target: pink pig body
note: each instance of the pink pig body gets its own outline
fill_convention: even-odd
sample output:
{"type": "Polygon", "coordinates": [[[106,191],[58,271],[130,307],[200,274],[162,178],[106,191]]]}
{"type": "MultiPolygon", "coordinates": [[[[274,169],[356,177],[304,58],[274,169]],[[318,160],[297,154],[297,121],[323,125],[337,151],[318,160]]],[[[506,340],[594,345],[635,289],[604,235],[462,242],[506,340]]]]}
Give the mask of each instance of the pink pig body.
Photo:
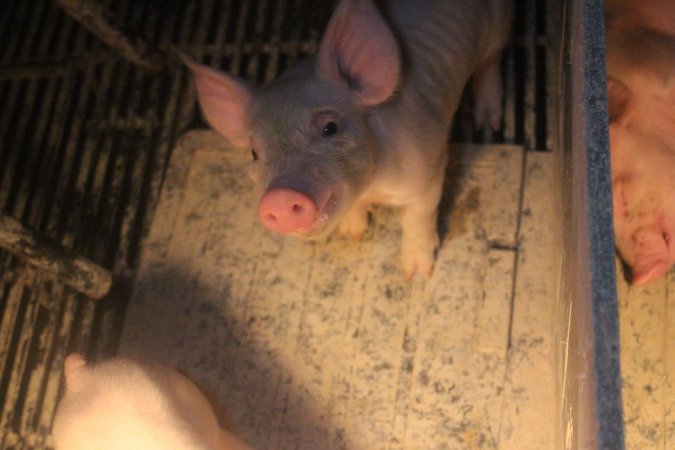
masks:
{"type": "Polygon", "coordinates": [[[631,270],[633,283],[639,285],[663,276],[675,262],[675,134],[675,3],[671,0],[653,0],[642,2],[619,0],[610,0],[606,3],[607,23],[607,59],[611,157],[615,232],[618,251],[631,270]]]}
{"type": "Polygon", "coordinates": [[[262,198],[258,210],[260,219],[271,231],[309,238],[319,238],[334,230],[360,240],[367,227],[367,212],[370,204],[385,204],[402,208],[402,261],[407,277],[417,272],[429,277],[433,266],[434,252],[439,243],[436,222],[446,163],[449,128],[463,90],[473,73],[476,125],[496,129],[500,126],[502,92],[500,70],[500,55],[509,35],[513,9],[509,0],[456,0],[384,1],[380,10],[369,0],[341,0],[329,22],[316,57],[301,62],[274,81],[259,88],[208,67],[186,61],[195,73],[198,97],[203,113],[210,124],[234,145],[251,151],[254,159],[252,173],[262,198]]]}
{"type": "Polygon", "coordinates": [[[155,450],[248,450],[247,446],[233,435],[220,429],[215,415],[208,401],[194,384],[176,371],[161,365],[128,359],[116,358],[94,365],[88,365],[80,355],[72,354],[65,359],[66,390],[58,408],[53,427],[55,450],[128,450],[132,449],[155,450]]]}

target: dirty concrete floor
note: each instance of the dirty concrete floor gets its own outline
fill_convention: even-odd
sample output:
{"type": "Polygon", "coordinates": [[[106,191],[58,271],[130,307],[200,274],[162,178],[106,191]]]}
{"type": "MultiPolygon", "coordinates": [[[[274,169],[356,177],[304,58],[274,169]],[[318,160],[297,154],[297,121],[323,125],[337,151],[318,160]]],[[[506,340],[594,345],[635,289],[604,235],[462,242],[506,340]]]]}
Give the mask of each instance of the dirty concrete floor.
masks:
{"type": "Polygon", "coordinates": [[[182,370],[200,385],[227,413],[229,423],[255,449],[382,449],[553,449],[554,395],[552,325],[556,284],[553,245],[554,199],[549,196],[554,154],[522,151],[518,146],[461,146],[461,163],[449,170],[447,197],[441,209],[441,228],[447,229],[431,281],[404,281],[399,266],[400,229],[396,211],[379,207],[373,214],[368,234],[362,242],[354,243],[333,237],[317,243],[270,235],[256,222],[255,201],[246,172],[248,156],[234,152],[210,131],[195,131],[184,136],[174,151],[149,238],[144,245],[141,266],[125,322],[120,353],[158,360],[182,370]]]}
{"type": "MultiPolygon", "coordinates": [[[[631,287],[621,278],[617,283],[619,303],[622,386],[626,450],[652,449],[657,450],[675,449],[675,271],[671,270],[668,276],[642,287],[631,287]]],[[[617,273],[622,273],[617,261],[617,273]]]]}

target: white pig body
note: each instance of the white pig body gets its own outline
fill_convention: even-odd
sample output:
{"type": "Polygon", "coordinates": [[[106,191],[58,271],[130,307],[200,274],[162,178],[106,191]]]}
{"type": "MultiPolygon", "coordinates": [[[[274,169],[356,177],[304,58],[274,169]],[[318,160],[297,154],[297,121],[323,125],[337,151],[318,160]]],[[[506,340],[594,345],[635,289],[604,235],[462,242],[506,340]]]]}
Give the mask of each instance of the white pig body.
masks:
{"type": "Polygon", "coordinates": [[[607,28],[607,62],[614,220],[617,247],[623,259],[631,269],[633,283],[640,285],[663,276],[675,262],[675,134],[675,3],[671,0],[653,0],[642,2],[619,0],[609,0],[606,4],[607,28]]]}
{"type": "Polygon", "coordinates": [[[433,254],[438,245],[436,221],[447,158],[447,141],[451,122],[465,86],[474,73],[475,115],[477,125],[497,129],[501,120],[501,95],[500,56],[509,34],[512,13],[510,1],[491,0],[468,1],[457,0],[385,1],[380,11],[370,0],[342,0],[331,18],[316,57],[297,64],[273,83],[257,88],[224,73],[187,61],[195,73],[199,102],[209,123],[235,145],[252,151],[254,161],[252,175],[262,195],[258,213],[262,222],[273,231],[309,238],[321,237],[338,227],[338,232],[359,239],[366,231],[368,206],[374,203],[402,207],[402,257],[406,276],[418,272],[429,276],[433,265],[433,254]]]}
{"type": "Polygon", "coordinates": [[[249,449],[237,437],[219,428],[217,419],[208,401],[194,384],[176,371],[162,365],[117,357],[95,365],[88,365],[80,355],[74,354],[67,357],[65,364],[66,390],[58,408],[53,427],[55,450],[128,450],[132,449],[155,450],[173,449],[178,450],[245,450],[249,449]]]}

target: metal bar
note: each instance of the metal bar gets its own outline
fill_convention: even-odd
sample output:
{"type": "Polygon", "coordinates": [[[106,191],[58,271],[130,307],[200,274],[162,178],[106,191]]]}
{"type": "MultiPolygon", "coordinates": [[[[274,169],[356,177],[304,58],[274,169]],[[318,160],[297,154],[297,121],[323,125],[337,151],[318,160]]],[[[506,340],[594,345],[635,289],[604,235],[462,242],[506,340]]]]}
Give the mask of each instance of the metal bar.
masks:
{"type": "Polygon", "coordinates": [[[248,21],[249,9],[249,5],[253,2],[243,2],[240,6],[238,14],[237,28],[235,34],[235,51],[232,57],[228,71],[234,75],[238,75],[241,73],[242,69],[241,65],[244,52],[241,46],[245,40],[246,22],[248,21]]]}
{"type": "MultiPolygon", "coordinates": [[[[143,145],[141,133],[137,131],[132,133],[114,134],[108,161],[105,169],[103,184],[99,201],[101,201],[93,229],[110,229],[108,245],[103,250],[105,254],[104,258],[107,264],[114,267],[116,272],[123,276],[114,295],[121,300],[128,298],[130,280],[122,275],[132,273],[133,268],[129,266],[130,231],[137,222],[136,216],[139,212],[141,194],[135,194],[138,190],[147,185],[144,181],[149,175],[143,172],[146,166],[153,167],[155,154],[154,144],[148,142],[144,147],[146,151],[134,152],[118,151],[131,147],[132,141],[137,145],[143,145]]],[[[121,328],[119,309],[100,306],[91,319],[91,330],[97,330],[91,336],[89,348],[91,353],[97,355],[108,355],[114,353],[121,328]]],[[[138,110],[147,89],[143,88],[144,75],[127,67],[123,67],[121,74],[122,83],[118,86],[112,98],[112,109],[109,116],[113,120],[138,110]],[[134,89],[128,88],[135,85],[134,89]]],[[[137,23],[140,19],[141,9],[131,9],[131,21],[137,23]]],[[[133,2],[122,1],[119,8],[130,9],[133,2]]],[[[97,241],[90,241],[85,237],[87,245],[98,245],[97,241]]],[[[151,135],[152,129],[147,128],[144,131],[151,135]]],[[[186,32],[195,27],[183,27],[186,32]]],[[[209,16],[208,11],[204,11],[205,15],[209,16]]]]}
{"type": "Polygon", "coordinates": [[[547,118],[547,128],[546,149],[554,149],[558,142],[557,115],[559,108],[560,100],[557,95],[558,85],[557,60],[559,57],[561,45],[559,40],[560,32],[560,23],[556,18],[562,17],[562,11],[561,2],[551,1],[548,6],[546,20],[546,33],[544,45],[547,50],[546,57],[546,72],[547,76],[546,91],[547,106],[546,110],[547,118]]]}
{"type": "MultiPolygon", "coordinates": [[[[154,132],[151,141],[156,152],[147,160],[147,173],[152,173],[156,176],[144,178],[145,205],[142,214],[137,220],[143,222],[143,229],[139,232],[144,233],[148,230],[160,190],[163,174],[169,161],[169,157],[178,133],[184,131],[194,112],[195,99],[192,85],[186,70],[182,70],[179,75],[172,76],[161,82],[154,83],[151,89],[151,102],[157,102],[158,106],[156,111],[160,124],[159,129],[154,132]],[[165,104],[158,103],[162,97],[167,99],[165,104]]],[[[179,26],[181,31],[178,40],[178,46],[184,48],[188,46],[189,42],[188,30],[193,22],[196,15],[196,11],[193,3],[189,3],[187,11],[180,17],[173,17],[174,22],[162,25],[163,34],[162,41],[169,42],[174,27],[179,26]]]]}
{"type": "Polygon", "coordinates": [[[24,259],[34,267],[56,275],[60,281],[93,299],[100,299],[108,292],[112,283],[112,278],[109,272],[101,267],[85,258],[74,255],[66,249],[37,235],[21,225],[18,221],[5,215],[0,215],[0,246],[14,254],[24,259]]]}
{"type": "MultiPolygon", "coordinates": [[[[31,162],[40,160],[41,149],[39,145],[28,145],[26,141],[38,138],[40,125],[45,123],[39,119],[41,108],[43,113],[42,117],[46,120],[50,116],[44,114],[46,108],[36,105],[48,97],[47,89],[39,89],[46,87],[44,82],[32,80],[28,84],[21,111],[17,115],[18,119],[13,125],[14,139],[8,142],[7,151],[14,155],[14,161],[7,164],[13,168],[10,186],[0,194],[0,202],[4,207],[4,211],[11,212],[21,208],[21,203],[26,198],[22,195],[27,191],[22,187],[29,178],[26,174],[31,162]],[[30,129],[37,122],[37,129],[30,129]]],[[[44,8],[36,18],[35,22],[28,32],[31,39],[26,39],[20,49],[20,60],[24,61],[35,55],[40,56],[46,54],[49,47],[56,37],[57,31],[54,15],[50,13],[49,8],[44,8]]],[[[15,213],[18,217],[22,213],[15,213]]],[[[38,6],[46,6],[42,4],[38,6]]]]}
{"type": "Polygon", "coordinates": [[[526,57],[525,80],[524,105],[524,144],[527,150],[534,150],[536,146],[536,112],[537,114],[536,103],[536,46],[534,42],[534,37],[536,34],[536,10],[537,2],[534,0],[526,0],[525,34],[526,42],[524,49],[526,57]]]}
{"type": "Polygon", "coordinates": [[[166,65],[165,55],[151,45],[143,38],[131,32],[128,27],[119,20],[112,12],[95,0],[53,0],[68,14],[108,45],[118,51],[127,59],[133,63],[150,70],[160,70],[166,65]]]}
{"type": "MultiPolygon", "coordinates": [[[[255,18],[255,22],[253,34],[250,38],[255,43],[263,42],[263,33],[265,29],[266,16],[268,7],[267,0],[259,0],[257,11],[255,18]]],[[[261,59],[261,54],[257,52],[250,55],[245,72],[246,79],[258,81],[259,68],[261,59]]]]}
{"type": "Polygon", "coordinates": [[[12,161],[7,164],[11,167],[10,175],[7,179],[9,185],[4,189],[0,189],[0,203],[3,207],[5,212],[14,212],[15,210],[22,185],[26,178],[25,174],[28,163],[36,149],[29,146],[25,145],[29,124],[36,107],[36,99],[38,88],[38,81],[30,81],[24,98],[23,107],[16,123],[13,123],[14,137],[11,141],[8,140],[9,145],[6,151],[10,151],[10,157],[14,156],[12,161]]]}
{"type": "MultiPolygon", "coordinates": [[[[129,142],[119,142],[128,139],[125,133],[111,133],[110,153],[106,154],[109,158],[99,161],[105,163],[105,168],[102,172],[101,189],[95,191],[100,193],[97,204],[93,227],[89,228],[87,235],[81,238],[85,243],[88,255],[94,253],[99,243],[98,235],[105,229],[110,229],[108,244],[105,249],[103,257],[107,266],[111,265],[114,260],[114,254],[116,250],[117,232],[113,224],[107,221],[111,219],[115,220],[119,208],[124,206],[120,204],[120,195],[124,188],[123,183],[129,160],[133,164],[135,155],[123,149],[130,148],[129,142]]],[[[117,69],[114,76],[115,86],[111,93],[110,104],[108,105],[105,124],[123,115],[122,109],[127,98],[127,89],[134,84],[132,69],[128,64],[117,64],[117,69]]],[[[125,4],[125,9],[129,9],[130,5],[125,4]]],[[[100,131],[94,131],[97,135],[100,131]]]]}
{"type": "MultiPolygon", "coordinates": [[[[84,194],[79,215],[74,215],[71,208],[62,209],[57,224],[60,233],[68,229],[76,231],[65,235],[63,239],[68,245],[72,242],[73,248],[91,254],[100,254],[104,249],[105,240],[101,237],[103,215],[113,206],[107,203],[115,200],[108,196],[109,187],[114,175],[110,170],[110,164],[116,157],[112,135],[108,128],[109,118],[118,117],[118,103],[126,86],[126,77],[130,67],[120,62],[112,62],[105,65],[96,80],[98,86],[93,106],[84,101],[79,107],[74,120],[80,130],[79,139],[72,139],[67,145],[73,149],[81,146],[82,161],[73,160],[69,168],[70,177],[64,190],[60,192],[57,204],[63,203],[72,192],[80,192],[84,194]],[[108,118],[101,122],[102,127],[93,127],[103,118],[108,118]],[[73,225],[73,221],[80,222],[73,225]]],[[[129,5],[125,5],[118,13],[124,14],[129,5]]],[[[93,310],[88,310],[87,314],[94,314],[93,310]]]]}
{"type": "MultiPolygon", "coordinates": [[[[0,319],[0,400],[0,404],[6,404],[6,389],[7,377],[3,376],[8,373],[8,366],[10,363],[10,349],[16,321],[18,316],[24,289],[24,279],[28,276],[24,269],[19,273],[13,273],[9,276],[5,275],[4,279],[6,280],[11,277],[11,283],[4,287],[2,293],[2,299],[3,310],[0,319]]],[[[8,266],[15,261],[11,257],[6,260],[8,266]]]]}
{"type": "MultiPolygon", "coordinates": [[[[121,243],[117,263],[126,266],[115,268],[120,270],[131,269],[125,265],[129,260],[129,252],[133,250],[129,238],[134,236],[134,229],[141,224],[138,215],[144,213],[141,209],[144,205],[141,200],[142,195],[147,195],[147,188],[151,185],[148,183],[140,183],[134,188],[130,189],[129,196],[129,204],[138,208],[127,208],[120,220],[120,236],[127,238],[121,243]]],[[[131,180],[144,180],[149,178],[147,174],[153,174],[152,178],[162,178],[155,174],[157,145],[153,143],[151,130],[146,129],[146,133],[138,139],[148,139],[144,147],[148,150],[143,152],[134,166],[134,171],[131,176],[131,180]]],[[[203,46],[208,36],[208,30],[212,27],[208,23],[214,19],[214,12],[215,2],[210,0],[202,4],[199,10],[199,14],[196,18],[197,22],[191,27],[185,27],[197,30],[192,41],[197,41],[203,46]]],[[[141,107],[140,103],[145,90],[143,90],[141,80],[134,83],[139,87],[131,97],[132,101],[130,111],[137,110],[141,107]]],[[[194,109],[194,102],[179,102],[184,105],[181,111],[185,122],[178,126],[183,127],[193,115],[194,109]]],[[[154,81],[150,90],[150,104],[159,105],[159,83],[154,81]]],[[[179,97],[183,91],[177,90],[172,94],[179,97]]],[[[154,115],[158,115],[158,111],[154,111],[154,115]]]]}
{"type": "Polygon", "coordinates": [[[39,15],[41,10],[44,6],[44,1],[34,2],[23,1],[25,2],[16,2],[17,11],[15,17],[17,21],[23,21],[19,23],[14,22],[13,27],[19,28],[23,28],[28,26],[32,26],[32,31],[24,32],[9,33],[8,38],[3,41],[3,45],[0,48],[3,52],[0,56],[0,61],[4,65],[6,62],[17,58],[19,45],[27,43],[26,36],[30,37],[35,35],[34,28],[37,27],[39,15]],[[33,7],[35,10],[29,12],[29,7],[33,7]]]}
{"type": "Polygon", "coordinates": [[[46,146],[51,152],[52,164],[47,167],[44,174],[45,180],[39,187],[45,191],[40,194],[45,200],[44,206],[40,212],[40,229],[46,229],[59,240],[71,247],[71,242],[63,238],[62,233],[58,226],[59,219],[72,210],[74,204],[67,202],[61,202],[61,197],[70,198],[75,193],[68,190],[70,186],[70,181],[79,168],[81,159],[81,144],[78,139],[81,135],[81,129],[86,121],[84,117],[86,105],[90,95],[89,90],[94,81],[94,75],[92,70],[85,72],[83,79],[71,75],[65,79],[59,97],[57,121],[53,125],[46,146]]]}
{"type": "Polygon", "coordinates": [[[269,53],[269,57],[265,69],[265,74],[262,81],[268,82],[278,75],[279,70],[280,54],[279,43],[282,39],[282,27],[287,8],[286,0],[280,0],[276,2],[276,7],[272,24],[271,31],[270,43],[273,50],[269,53]]]}
{"type": "Polygon", "coordinates": [[[37,298],[37,290],[29,288],[35,285],[36,274],[29,269],[23,271],[15,281],[8,297],[10,312],[7,316],[8,321],[3,320],[0,326],[0,356],[2,356],[3,370],[8,376],[3,378],[4,392],[4,400],[0,417],[0,429],[5,430],[11,428],[14,416],[22,378],[26,362],[28,345],[31,336],[33,319],[36,313],[38,303],[37,298]],[[29,326],[25,326],[28,320],[29,326]]]}
{"type": "MultiPolygon", "coordinates": [[[[152,133],[153,128],[160,126],[157,119],[153,117],[154,120],[146,120],[143,127],[128,128],[134,134],[126,139],[132,141],[124,147],[131,147],[131,142],[145,150],[138,152],[130,152],[127,159],[134,164],[126,164],[120,202],[118,204],[118,209],[115,215],[114,234],[120,238],[116,247],[108,249],[116,272],[127,272],[131,270],[129,265],[130,239],[143,192],[144,180],[149,159],[154,158],[155,150],[153,145],[148,138],[152,133]]],[[[151,99],[145,96],[148,90],[146,81],[150,83],[150,95],[157,90],[151,88],[158,84],[158,80],[148,80],[144,74],[135,71],[131,74],[133,80],[130,84],[134,86],[125,114],[127,120],[143,107],[141,103],[144,99],[151,105],[157,105],[157,98],[151,99]]],[[[144,26],[146,30],[151,33],[155,31],[157,19],[144,26]]],[[[156,117],[156,111],[152,109],[144,114],[156,117]]]]}
{"type": "Polygon", "coordinates": [[[54,78],[60,78],[76,72],[86,70],[94,65],[117,60],[121,57],[109,50],[103,49],[92,51],[83,56],[71,58],[65,60],[50,62],[30,63],[5,66],[0,68],[0,81],[11,80],[24,80],[54,78]]]}
{"type": "Polygon", "coordinates": [[[47,364],[54,347],[61,344],[53,339],[55,322],[59,316],[58,312],[64,307],[64,301],[53,302],[53,299],[61,299],[63,295],[63,286],[59,283],[54,283],[50,285],[43,285],[36,289],[37,293],[36,303],[38,304],[34,323],[46,322],[45,326],[28,326],[31,330],[32,335],[27,339],[29,343],[26,354],[27,362],[22,378],[21,387],[17,403],[14,409],[14,422],[16,429],[22,437],[24,442],[35,449],[38,438],[33,425],[33,417],[39,410],[43,393],[44,378],[47,371],[47,364]]]}
{"type": "Polygon", "coordinates": [[[0,42],[5,42],[8,34],[10,30],[8,23],[12,23],[10,19],[12,16],[14,10],[18,5],[20,3],[28,3],[26,2],[0,2],[0,42]]]}
{"type": "MultiPolygon", "coordinates": [[[[293,3],[290,9],[292,16],[292,23],[297,23],[298,20],[301,26],[295,26],[291,28],[290,33],[289,48],[285,51],[280,49],[281,54],[287,54],[288,59],[285,63],[289,64],[293,63],[299,56],[303,30],[304,21],[299,21],[299,17],[301,8],[301,0],[291,0],[293,3]]],[[[313,47],[316,43],[312,43],[313,47]]]]}
{"type": "MultiPolygon", "coordinates": [[[[0,81],[11,80],[29,80],[34,79],[57,78],[79,71],[84,71],[95,65],[118,61],[120,56],[108,50],[103,49],[92,51],[81,57],[77,57],[63,61],[17,64],[0,67],[0,81]]],[[[300,54],[308,54],[316,49],[316,41],[291,41],[287,42],[279,42],[243,43],[239,45],[233,43],[207,44],[199,46],[195,45],[187,45],[185,51],[191,55],[202,55],[206,58],[211,57],[214,66],[218,66],[217,62],[224,57],[230,57],[236,54],[246,55],[253,54],[265,54],[274,55],[285,54],[296,57],[300,54]]],[[[174,58],[174,51],[170,49],[166,52],[174,58]]],[[[222,36],[219,30],[217,35],[222,36]]]]}
{"type": "Polygon", "coordinates": [[[505,68],[504,75],[504,113],[503,130],[504,142],[514,144],[516,139],[516,105],[515,86],[516,82],[515,63],[515,57],[512,44],[504,53],[504,64],[505,68]]]}
{"type": "MultiPolygon", "coordinates": [[[[32,220],[37,217],[36,211],[42,209],[32,205],[39,187],[43,184],[43,176],[44,168],[50,166],[56,156],[54,152],[45,144],[49,136],[47,132],[50,128],[62,131],[67,109],[70,103],[71,96],[66,87],[71,80],[48,79],[40,82],[46,86],[37,100],[41,102],[36,109],[36,116],[33,120],[36,125],[27,139],[24,146],[32,149],[32,158],[27,165],[26,178],[26,186],[19,190],[19,195],[17,201],[17,210],[24,210],[21,214],[17,213],[15,217],[21,217],[22,221],[31,225],[36,223],[32,220]]],[[[53,42],[57,42],[57,46],[52,52],[57,55],[65,55],[69,35],[72,31],[72,25],[57,26],[57,16],[52,13],[43,27],[44,31],[43,37],[35,53],[38,59],[48,55],[53,42]]],[[[39,204],[44,196],[38,194],[37,199],[39,204]]]]}
{"type": "MultiPolygon", "coordinates": [[[[104,257],[107,266],[112,266],[121,255],[117,255],[123,233],[120,229],[121,221],[128,206],[128,194],[131,174],[141,152],[129,152],[122,150],[131,147],[130,135],[126,133],[115,133],[113,137],[111,152],[109,153],[95,220],[92,234],[84,238],[91,253],[99,243],[96,237],[103,229],[111,230],[104,257]]],[[[140,95],[140,75],[129,66],[125,64],[119,66],[116,76],[116,87],[113,92],[108,121],[117,119],[134,110],[140,95]]],[[[137,24],[143,11],[139,8],[132,8],[132,2],[125,2],[121,5],[132,14],[131,21],[137,24]]]]}
{"type": "MultiPolygon", "coordinates": [[[[45,378],[46,385],[43,388],[40,408],[35,411],[39,419],[36,423],[36,429],[45,440],[50,433],[40,433],[50,429],[56,409],[59,391],[61,384],[61,377],[63,366],[63,361],[68,349],[63,343],[67,343],[73,327],[75,309],[79,303],[74,292],[70,291],[62,290],[61,295],[57,292],[52,295],[62,298],[63,307],[61,315],[55,325],[55,331],[52,341],[58,344],[51,352],[52,356],[48,374],[45,378]]],[[[54,289],[60,289],[58,286],[54,289]]]]}
{"type": "MultiPolygon", "coordinates": [[[[165,126],[168,125],[167,130],[171,133],[161,137],[161,144],[166,146],[165,152],[169,152],[179,134],[186,130],[187,125],[193,116],[195,107],[194,88],[185,76],[188,74],[184,71],[182,76],[175,77],[170,88],[170,100],[166,107],[166,113],[162,122],[165,126]]],[[[182,32],[179,38],[179,45],[183,46],[188,44],[190,37],[188,31],[190,27],[195,25],[194,22],[198,15],[194,5],[190,3],[183,19],[182,28],[182,32]]],[[[201,39],[206,39],[204,34],[201,39]]]]}
{"type": "MultiPolygon", "coordinates": [[[[25,126],[27,119],[31,112],[36,86],[35,82],[29,82],[23,96],[19,95],[24,83],[16,82],[9,86],[8,101],[3,106],[5,112],[0,119],[0,135],[4,137],[0,158],[0,165],[3,170],[0,174],[0,205],[6,210],[11,209],[12,205],[6,205],[7,199],[16,195],[11,184],[3,188],[3,181],[8,180],[12,167],[21,170],[24,158],[19,158],[19,155],[26,156],[22,151],[12,151],[21,139],[21,131],[25,126]],[[7,137],[13,132],[17,134],[13,140],[7,137]]],[[[10,34],[10,39],[2,44],[7,50],[2,61],[3,65],[12,57],[16,61],[24,62],[30,58],[32,48],[37,40],[44,38],[43,34],[37,32],[45,14],[45,1],[38,2],[19,2],[27,6],[31,5],[33,10],[23,9],[18,17],[25,19],[19,26],[26,29],[24,33],[10,34]]]]}
{"type": "Polygon", "coordinates": [[[229,54],[227,49],[231,49],[232,45],[225,42],[229,23],[233,8],[233,1],[229,1],[224,4],[221,10],[219,18],[217,20],[217,26],[213,43],[204,43],[205,55],[201,56],[211,55],[211,64],[216,67],[221,67],[223,57],[229,54]]]}
{"type": "Polygon", "coordinates": [[[91,127],[99,117],[103,117],[109,105],[106,96],[101,93],[111,91],[117,63],[107,63],[97,77],[92,68],[88,71],[82,87],[87,88],[88,96],[94,95],[93,105],[89,104],[90,98],[83,96],[77,106],[71,124],[71,139],[67,144],[67,154],[74,154],[78,146],[81,154],[79,162],[73,157],[70,164],[66,165],[68,172],[60,175],[57,171],[52,174],[53,178],[66,175],[67,182],[63,189],[59,191],[55,204],[62,204],[72,193],[79,192],[83,193],[79,214],[72,211],[71,207],[66,206],[59,211],[59,217],[52,222],[52,226],[58,227],[57,234],[61,235],[67,228],[74,231],[63,236],[62,240],[65,244],[79,251],[86,251],[87,234],[92,232],[91,227],[90,213],[93,196],[100,192],[101,187],[97,184],[101,177],[105,167],[101,165],[101,157],[110,151],[111,143],[102,129],[96,129],[91,127]],[[98,83],[98,95],[90,93],[93,83],[98,83]]]}
{"type": "Polygon", "coordinates": [[[3,138],[3,142],[0,145],[0,208],[4,208],[6,195],[9,190],[9,185],[5,185],[10,178],[13,162],[17,157],[16,151],[12,151],[14,147],[12,142],[8,137],[10,125],[19,115],[22,112],[18,100],[22,81],[15,81],[10,84],[7,101],[3,105],[3,113],[0,117],[0,134],[3,138]]]}
{"type": "MultiPolygon", "coordinates": [[[[59,283],[53,283],[48,291],[38,297],[41,305],[46,308],[47,317],[45,326],[35,330],[38,334],[32,352],[34,356],[41,355],[26,378],[24,398],[20,410],[19,429],[27,444],[34,448],[43,447],[45,434],[50,424],[39,426],[39,419],[46,404],[50,401],[55,402],[58,390],[48,398],[47,387],[50,383],[59,387],[62,362],[56,366],[52,365],[55,351],[67,341],[58,338],[59,324],[68,308],[74,306],[66,301],[67,296],[65,287],[59,283]],[[54,303],[54,299],[61,300],[54,303]]],[[[48,411],[53,409],[47,406],[48,411]]]]}

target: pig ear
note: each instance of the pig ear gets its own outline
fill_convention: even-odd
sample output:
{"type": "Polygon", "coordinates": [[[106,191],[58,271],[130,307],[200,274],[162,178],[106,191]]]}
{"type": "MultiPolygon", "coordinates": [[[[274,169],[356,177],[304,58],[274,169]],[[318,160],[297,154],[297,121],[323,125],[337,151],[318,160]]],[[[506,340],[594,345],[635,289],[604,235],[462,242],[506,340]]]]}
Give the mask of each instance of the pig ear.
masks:
{"type": "Polygon", "coordinates": [[[631,95],[630,89],[622,82],[612,77],[608,77],[607,83],[608,89],[608,106],[610,122],[615,122],[619,120],[624,113],[630,101],[631,95]]]}
{"type": "Polygon", "coordinates": [[[344,83],[357,94],[358,102],[364,105],[373,105],[383,102],[393,94],[399,82],[401,60],[397,43],[391,30],[370,0],[342,0],[330,20],[321,43],[318,56],[318,68],[321,75],[329,80],[344,83]]]}
{"type": "Polygon", "coordinates": [[[189,57],[182,55],[183,62],[194,72],[198,100],[205,118],[212,127],[230,141],[234,146],[242,148],[249,146],[249,136],[248,113],[251,97],[251,87],[244,81],[193,61],[189,57]]]}

